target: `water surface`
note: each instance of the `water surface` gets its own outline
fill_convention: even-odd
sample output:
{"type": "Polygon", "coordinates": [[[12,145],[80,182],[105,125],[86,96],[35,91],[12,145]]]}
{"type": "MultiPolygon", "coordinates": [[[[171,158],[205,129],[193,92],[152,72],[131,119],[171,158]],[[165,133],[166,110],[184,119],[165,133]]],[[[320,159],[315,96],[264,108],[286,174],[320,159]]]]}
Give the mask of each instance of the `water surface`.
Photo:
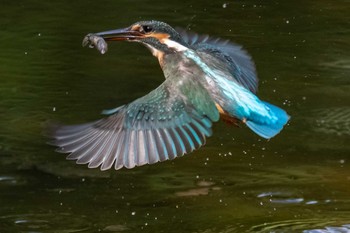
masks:
{"type": "Polygon", "coordinates": [[[10,1],[2,0],[0,9],[1,41],[0,75],[0,232],[193,232],[197,233],[228,232],[350,232],[350,157],[350,104],[350,57],[349,2],[345,0],[333,1],[318,0],[302,1],[186,1],[180,4],[163,1],[71,1],[63,0],[52,2],[29,0],[10,1]],[[135,169],[103,172],[65,160],[64,155],[55,153],[41,133],[43,123],[52,120],[68,123],[82,123],[100,118],[100,110],[117,107],[140,97],[159,85],[164,79],[157,62],[143,46],[132,43],[111,43],[107,54],[101,56],[97,51],[80,47],[84,34],[127,26],[137,20],[159,19],[175,26],[232,40],[243,45],[254,58],[260,78],[259,94],[261,98],[284,108],[293,118],[281,134],[269,141],[263,140],[244,127],[236,128],[219,123],[214,126],[214,134],[202,149],[178,159],[150,166],[144,166],[135,169]]]}

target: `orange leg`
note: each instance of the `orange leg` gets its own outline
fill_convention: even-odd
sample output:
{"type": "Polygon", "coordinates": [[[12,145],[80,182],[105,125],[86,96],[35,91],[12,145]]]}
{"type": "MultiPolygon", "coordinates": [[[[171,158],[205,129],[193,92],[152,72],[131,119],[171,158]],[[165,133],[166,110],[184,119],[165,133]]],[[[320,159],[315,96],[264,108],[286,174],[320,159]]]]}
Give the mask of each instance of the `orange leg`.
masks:
{"type": "Polygon", "coordinates": [[[229,125],[233,125],[234,126],[239,127],[240,120],[236,118],[231,116],[226,112],[224,111],[220,105],[216,104],[216,106],[220,114],[222,120],[229,125]]]}

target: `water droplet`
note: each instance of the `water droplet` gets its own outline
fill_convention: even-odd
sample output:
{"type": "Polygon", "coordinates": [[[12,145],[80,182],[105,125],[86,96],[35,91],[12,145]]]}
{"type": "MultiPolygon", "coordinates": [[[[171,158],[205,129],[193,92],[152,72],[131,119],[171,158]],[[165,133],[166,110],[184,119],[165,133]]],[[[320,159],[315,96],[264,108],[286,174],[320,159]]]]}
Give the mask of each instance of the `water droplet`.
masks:
{"type": "Polygon", "coordinates": [[[315,201],[309,201],[304,204],[310,205],[319,203],[318,202],[318,201],[313,200],[315,201]]]}

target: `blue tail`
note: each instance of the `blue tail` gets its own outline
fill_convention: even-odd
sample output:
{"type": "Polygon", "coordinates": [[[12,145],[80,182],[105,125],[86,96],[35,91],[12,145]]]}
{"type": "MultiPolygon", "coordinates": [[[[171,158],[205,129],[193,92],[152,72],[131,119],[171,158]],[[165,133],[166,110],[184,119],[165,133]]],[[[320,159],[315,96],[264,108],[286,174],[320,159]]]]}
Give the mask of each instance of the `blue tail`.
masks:
{"type": "Polygon", "coordinates": [[[247,119],[246,125],[257,134],[262,137],[268,139],[272,138],[273,137],[279,133],[283,128],[283,127],[288,121],[290,117],[284,110],[278,107],[273,105],[266,102],[263,102],[278,119],[278,121],[273,124],[267,124],[256,123],[252,121],[248,120],[247,119]]]}

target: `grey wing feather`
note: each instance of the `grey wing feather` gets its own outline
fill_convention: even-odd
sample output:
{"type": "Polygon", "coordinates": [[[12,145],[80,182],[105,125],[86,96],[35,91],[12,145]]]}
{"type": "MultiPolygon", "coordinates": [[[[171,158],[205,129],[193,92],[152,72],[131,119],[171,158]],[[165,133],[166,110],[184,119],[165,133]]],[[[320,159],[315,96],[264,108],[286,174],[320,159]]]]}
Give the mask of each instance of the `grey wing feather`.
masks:
{"type": "Polygon", "coordinates": [[[122,106],[116,109],[114,114],[95,122],[81,125],[65,126],[56,126],[51,129],[50,136],[54,139],[50,144],[57,146],[59,152],[68,153],[67,159],[76,160],[80,164],[88,164],[89,168],[101,167],[101,171],[109,169],[114,165],[115,170],[124,167],[131,168],[137,166],[154,163],[174,158],[190,152],[202,146],[205,142],[205,138],[212,134],[211,128],[212,124],[216,119],[211,119],[205,113],[189,103],[183,93],[170,93],[169,88],[171,81],[166,80],[161,86],[147,95],[127,105],[122,106]]]}
{"type": "MultiPolygon", "coordinates": [[[[210,66],[213,57],[223,62],[227,65],[226,67],[228,71],[237,82],[254,93],[256,93],[258,88],[258,79],[256,73],[255,65],[250,55],[239,45],[229,41],[218,38],[213,38],[207,35],[199,35],[195,33],[184,30],[180,28],[175,28],[180,34],[182,38],[190,47],[198,52],[205,53],[205,55],[200,57],[210,66]]],[[[225,67],[220,67],[221,69],[225,67]]]]}

